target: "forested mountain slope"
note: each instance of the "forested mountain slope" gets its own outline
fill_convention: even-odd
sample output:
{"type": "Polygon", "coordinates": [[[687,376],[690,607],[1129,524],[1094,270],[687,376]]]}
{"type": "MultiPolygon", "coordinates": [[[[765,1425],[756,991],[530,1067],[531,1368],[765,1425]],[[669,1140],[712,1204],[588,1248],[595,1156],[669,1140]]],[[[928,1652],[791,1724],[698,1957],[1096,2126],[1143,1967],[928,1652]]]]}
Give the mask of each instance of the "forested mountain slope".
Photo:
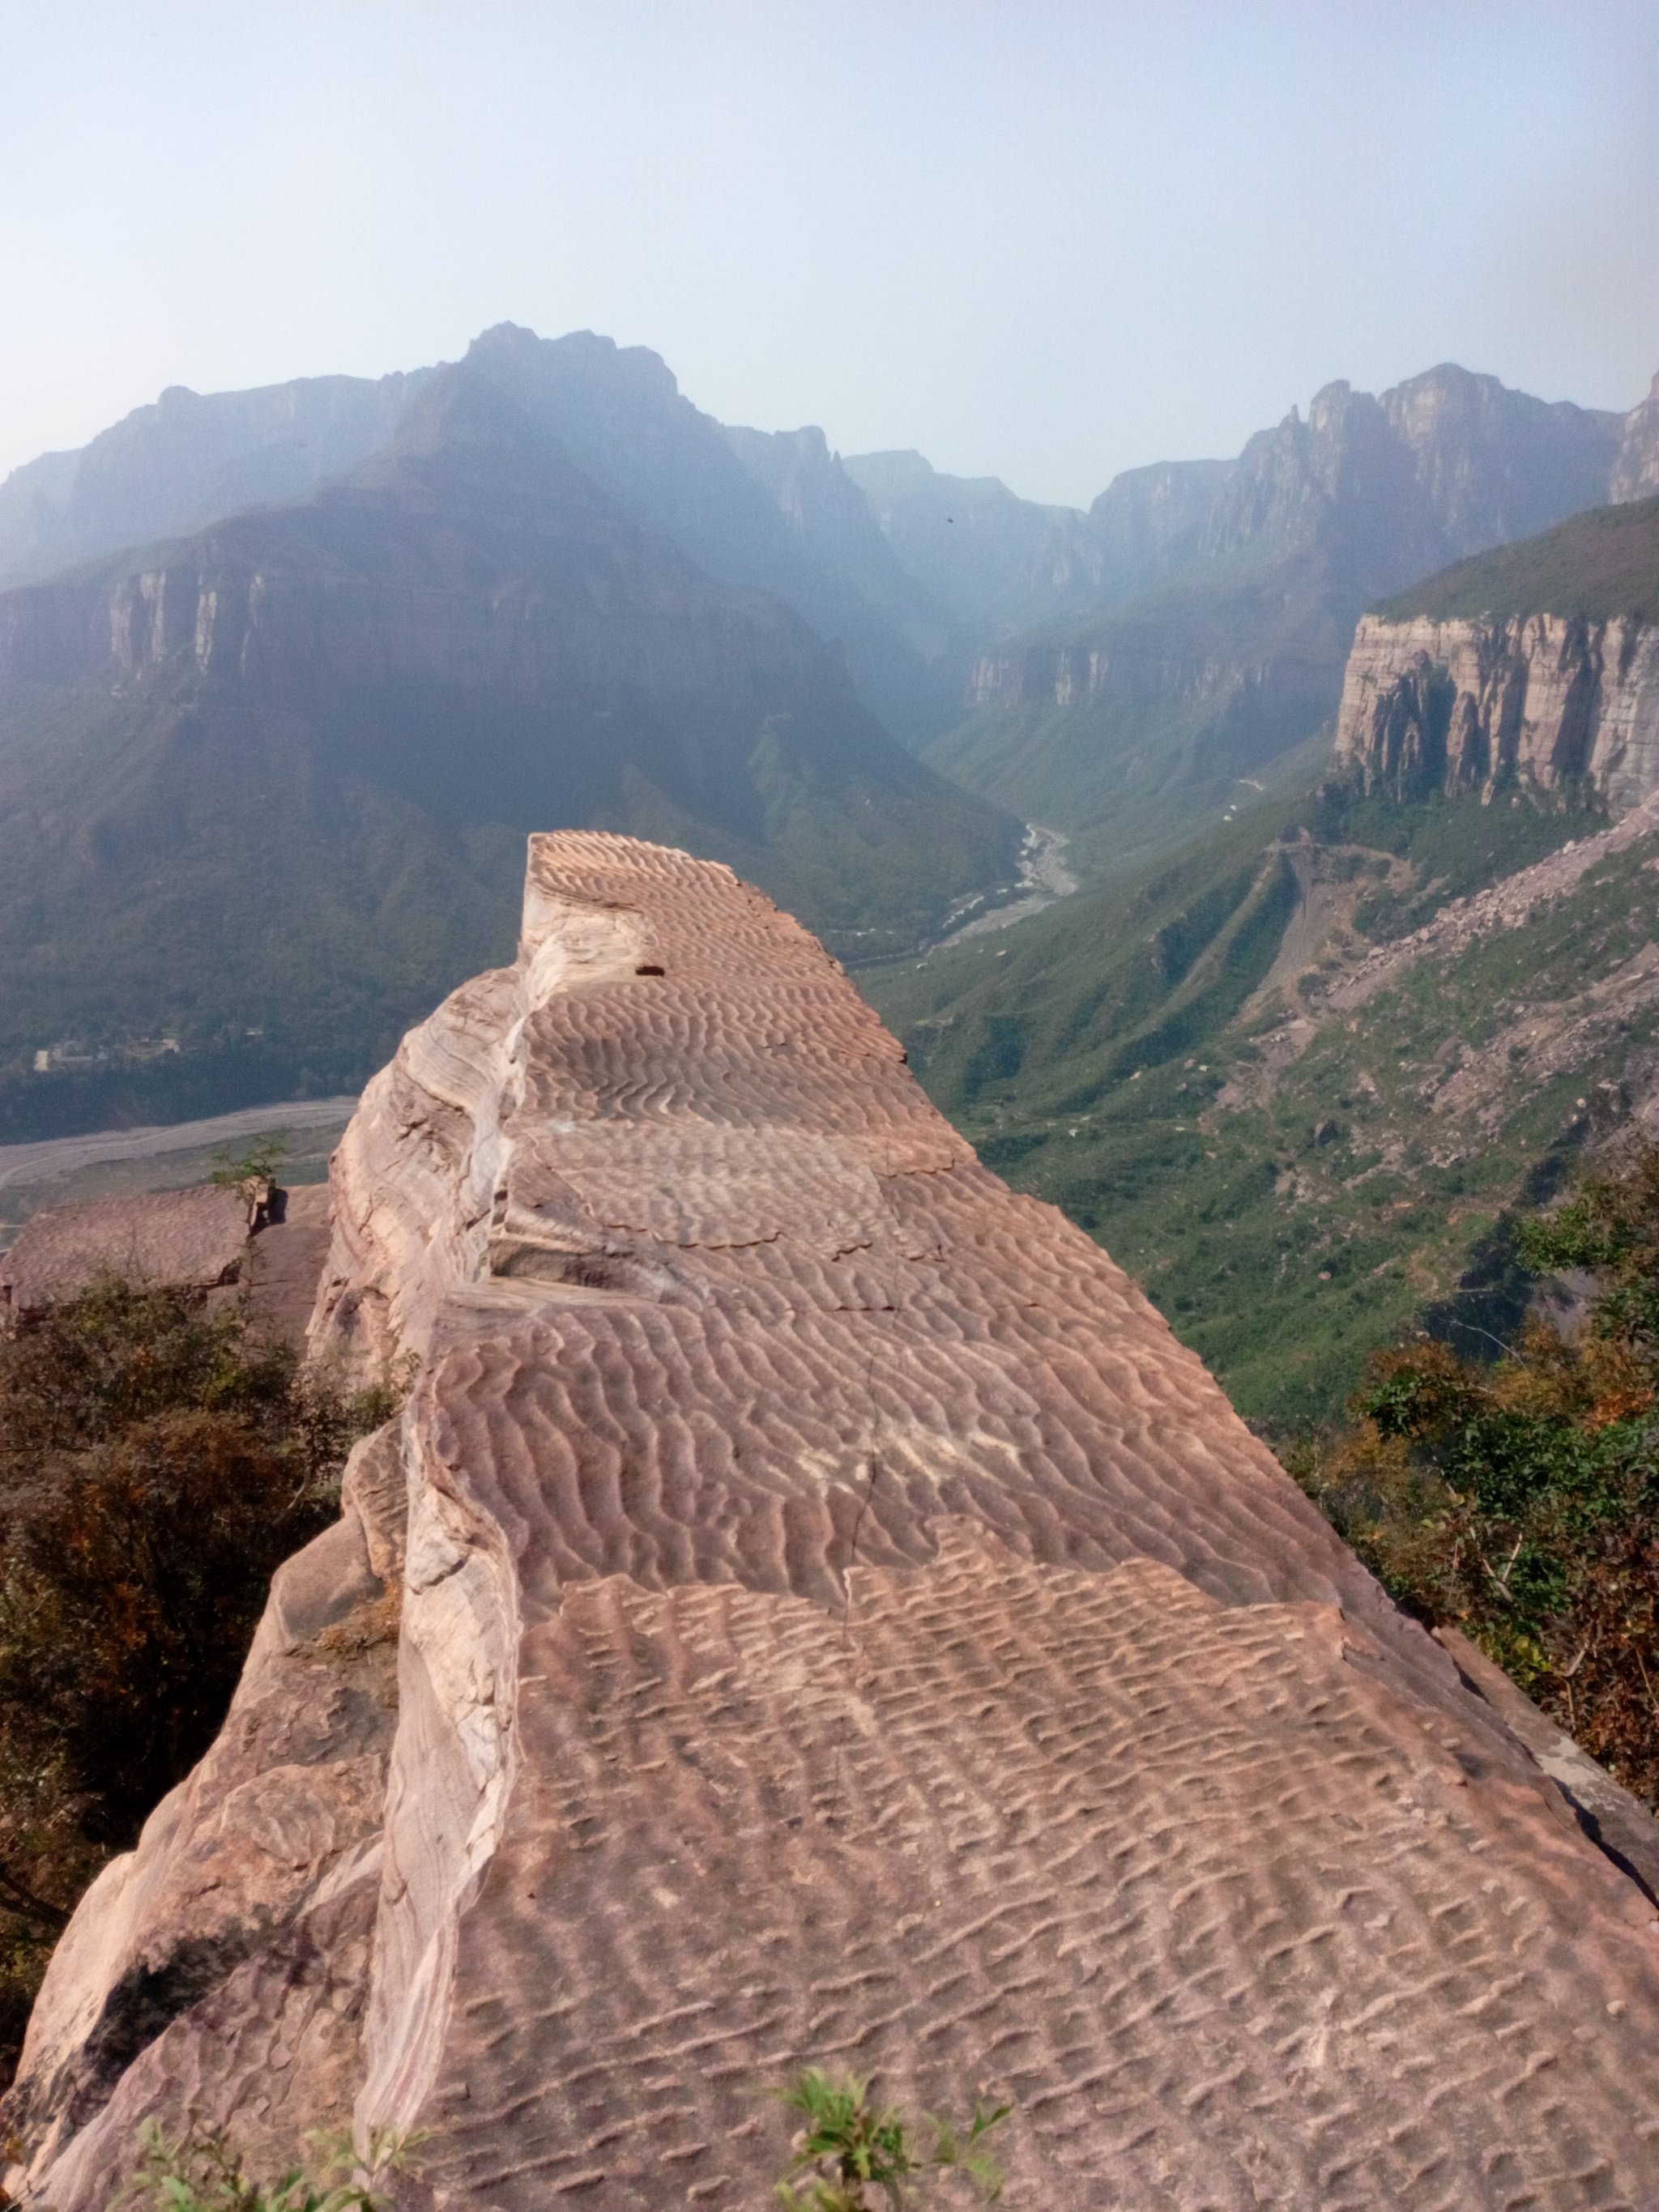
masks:
{"type": "Polygon", "coordinates": [[[1334,1413],[1368,1354],[1420,1318],[1468,1349],[1512,1330],[1525,1287],[1504,1254],[1507,1211],[1549,1193],[1585,1146],[1628,1119],[1659,1120],[1659,743],[1614,744],[1659,721],[1639,609],[1659,596],[1649,502],[1591,516],[1427,582],[1400,600],[1391,620],[1403,643],[1394,695],[1372,678],[1389,615],[1367,617],[1349,669],[1352,735],[1320,789],[1296,804],[1258,805],[1130,879],[1094,890],[997,939],[982,938],[865,978],[872,1000],[906,1040],[922,1080],[989,1164],[1066,1209],[1133,1270],[1249,1414],[1285,1425],[1334,1413]],[[1607,652],[1577,690],[1559,684],[1552,617],[1536,610],[1499,618],[1522,632],[1521,661],[1481,664],[1513,701],[1511,745],[1472,780],[1444,773],[1450,701],[1478,691],[1475,643],[1467,669],[1436,667],[1417,633],[1471,596],[1511,610],[1539,599],[1640,633],[1627,653],[1607,652]],[[1437,757],[1407,774],[1406,711],[1446,690],[1437,757]],[[1577,731],[1586,749],[1556,775],[1540,773],[1577,731]]]}
{"type": "Polygon", "coordinates": [[[797,906],[846,952],[901,945],[934,927],[957,896],[1009,872],[1017,826],[911,760],[856,701],[841,654],[776,599],[719,582],[625,513],[489,378],[466,366],[430,380],[394,445],[340,485],[0,599],[0,916],[9,958],[0,987],[0,1055],[14,1079],[3,1111],[39,1116],[57,1085],[27,1074],[31,1054],[61,1039],[151,1057],[119,1080],[184,1108],[359,1081],[406,1025],[463,975],[509,953],[525,834],[554,822],[638,830],[731,861],[797,906]]]}

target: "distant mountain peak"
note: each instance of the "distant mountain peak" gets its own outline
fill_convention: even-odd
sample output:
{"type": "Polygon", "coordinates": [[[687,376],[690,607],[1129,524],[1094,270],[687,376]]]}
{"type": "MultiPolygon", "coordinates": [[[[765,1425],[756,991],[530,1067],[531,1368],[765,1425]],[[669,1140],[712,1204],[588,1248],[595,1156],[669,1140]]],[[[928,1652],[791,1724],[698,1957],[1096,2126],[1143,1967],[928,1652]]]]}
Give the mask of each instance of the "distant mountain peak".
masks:
{"type": "Polygon", "coordinates": [[[608,336],[588,330],[574,331],[555,338],[543,337],[532,329],[508,321],[489,327],[471,343],[465,360],[489,372],[537,379],[588,376],[622,386],[637,396],[648,395],[662,404],[691,408],[691,403],[683,398],[674,374],[660,355],[647,346],[622,346],[608,336]]]}

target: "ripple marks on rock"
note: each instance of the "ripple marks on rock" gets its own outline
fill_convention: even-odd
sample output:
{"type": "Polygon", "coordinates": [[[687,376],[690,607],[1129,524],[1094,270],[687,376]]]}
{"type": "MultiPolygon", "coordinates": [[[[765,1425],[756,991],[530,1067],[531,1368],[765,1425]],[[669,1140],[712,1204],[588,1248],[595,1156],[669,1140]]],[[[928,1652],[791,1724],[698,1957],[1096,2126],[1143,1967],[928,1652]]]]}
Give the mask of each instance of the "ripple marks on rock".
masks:
{"type": "MultiPolygon", "coordinates": [[[[408,1540],[379,1903],[359,2063],[358,2119],[430,2129],[422,2201],[453,2212],[763,2202],[787,2134],[761,2093],[803,2062],[848,2064],[921,2106],[959,2106],[980,2087],[1015,2097],[1010,2204],[1055,2208],[1629,2208],[1659,2185],[1659,2118],[1643,2063],[1659,2045],[1655,1916],[1439,1647],[1394,1609],[1121,1269],[1054,1209],[1008,1192],[926,1102],[896,1043],[812,939],[724,869],[617,838],[572,834],[533,840],[520,957],[447,1001],[369,1088],[334,1164],[334,1236],[312,1340],[362,1369],[413,1354],[422,1369],[399,1431],[408,1540]]],[[[58,2212],[100,2212],[71,2186],[58,2212]]]]}
{"type": "Polygon", "coordinates": [[[840,1620],[796,1597],[691,1584],[652,1593],[624,1576],[585,1584],[524,1639],[520,1778],[488,1881],[465,1930],[448,2045],[426,2110],[434,2130],[431,2176],[446,2203],[530,2210],[577,2189],[615,2207],[760,2203],[787,2133],[755,2092],[813,2061],[871,2072],[917,2108],[958,2106],[977,2089],[1017,2100],[1008,2203],[1037,2206],[1620,2205],[1651,2162],[1659,2105],[1644,2057],[1656,1991],[1637,1895],[1508,1784],[1473,1799],[1464,1771],[1405,1705],[1343,1663],[1340,1615],[1313,1606],[1223,1609],[1167,1568],[1138,1559],[1103,1575],[1031,1565],[953,1522],[925,1570],[856,1569],[840,1620]]]}

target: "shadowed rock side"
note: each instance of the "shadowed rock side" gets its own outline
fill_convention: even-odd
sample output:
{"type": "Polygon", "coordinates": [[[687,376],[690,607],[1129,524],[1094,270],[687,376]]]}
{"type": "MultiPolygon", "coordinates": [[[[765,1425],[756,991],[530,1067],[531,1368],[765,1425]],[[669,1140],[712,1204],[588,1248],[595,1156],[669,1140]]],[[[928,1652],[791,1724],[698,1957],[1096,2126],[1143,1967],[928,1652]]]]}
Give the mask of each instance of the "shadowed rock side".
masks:
{"type": "MultiPolygon", "coordinates": [[[[354,2080],[359,2120],[429,2130],[411,2206],[757,2204],[783,2160],[787,2127],[757,2093],[805,2062],[854,2066],[924,2108],[1008,2094],[1011,2205],[1624,2206],[1659,2182],[1659,2106],[1646,2065],[1659,2033],[1659,1928],[1648,1899],[1582,1834],[1565,1801],[1435,1644],[1392,1608],[1119,1269],[1054,1209],[1009,1193],[924,1101],[895,1043],[811,938],[720,867],[618,838],[569,832],[533,841],[519,960],[455,994],[373,1084],[335,1161],[335,1240],[312,1329],[315,1346],[365,1367],[416,1353],[421,1381],[362,1466],[401,1461],[409,1504],[398,1690],[372,1948],[318,1936],[295,2017],[362,2017],[354,2080]]],[[[204,2051],[246,2045],[294,1954],[295,1907],[274,1909],[234,1976],[183,2007],[112,2087],[55,2120],[81,2024],[106,2006],[115,1966],[94,1893],[46,1986],[17,2100],[31,2129],[58,2132],[33,2168],[35,2201],[91,2212],[139,2113],[177,2111],[191,2064],[204,2114],[275,2145],[307,2098],[325,2119],[343,2094],[334,2057],[285,2106],[204,2051]]]]}

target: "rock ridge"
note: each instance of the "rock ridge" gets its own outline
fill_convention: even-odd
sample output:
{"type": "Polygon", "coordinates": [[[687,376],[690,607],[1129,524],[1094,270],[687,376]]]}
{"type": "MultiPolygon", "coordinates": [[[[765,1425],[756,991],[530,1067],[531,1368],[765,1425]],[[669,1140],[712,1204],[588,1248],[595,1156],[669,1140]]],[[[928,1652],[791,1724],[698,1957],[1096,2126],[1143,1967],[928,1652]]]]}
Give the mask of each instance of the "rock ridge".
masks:
{"type": "MultiPolygon", "coordinates": [[[[925,1101],[896,1042],[811,936],[725,868],[626,838],[568,831],[532,840],[518,957],[453,994],[370,1086],[333,1167],[334,1243],[312,1323],[314,1348],[363,1370],[419,1361],[405,1412],[354,1460],[342,1526],[282,1577],[237,1711],[281,1650],[337,1665],[341,1628],[400,1590],[395,1735],[341,1706],[340,1750],[313,1747],[314,1788],[339,1801],[345,1765],[368,1777],[368,1826],[340,1858],[343,1815],[295,1842],[275,1910],[221,1916],[245,1948],[112,2078],[88,2076],[87,2045],[136,1954],[159,1971],[194,1921],[134,1936],[114,1898],[179,1880],[199,1776],[82,1907],[43,1993],[13,2109],[29,2141],[24,2202],[71,2212],[102,2206],[138,2117],[199,2112],[276,2150],[351,2103],[359,2122],[428,2130],[409,2205],[515,2212],[576,2196],[601,2208],[757,2202],[783,2158],[755,2093],[807,2062],[879,2073],[884,2091],[935,2110],[980,2088],[1011,2095],[1009,2204],[1086,2206],[1630,2204],[1659,2171],[1659,2110],[1643,2059],[1659,2034],[1659,1929],[1650,1903],[1581,1832],[1560,1793],[1438,1646],[1394,1609],[1120,1269],[1054,1209],[1009,1192],[925,1101]],[[283,2082],[228,2062],[261,2046],[283,2082]]],[[[295,1714],[322,1711],[311,1673],[285,1690],[295,1714]]],[[[238,1754],[235,1717],[202,1773],[238,1754]]]]}

